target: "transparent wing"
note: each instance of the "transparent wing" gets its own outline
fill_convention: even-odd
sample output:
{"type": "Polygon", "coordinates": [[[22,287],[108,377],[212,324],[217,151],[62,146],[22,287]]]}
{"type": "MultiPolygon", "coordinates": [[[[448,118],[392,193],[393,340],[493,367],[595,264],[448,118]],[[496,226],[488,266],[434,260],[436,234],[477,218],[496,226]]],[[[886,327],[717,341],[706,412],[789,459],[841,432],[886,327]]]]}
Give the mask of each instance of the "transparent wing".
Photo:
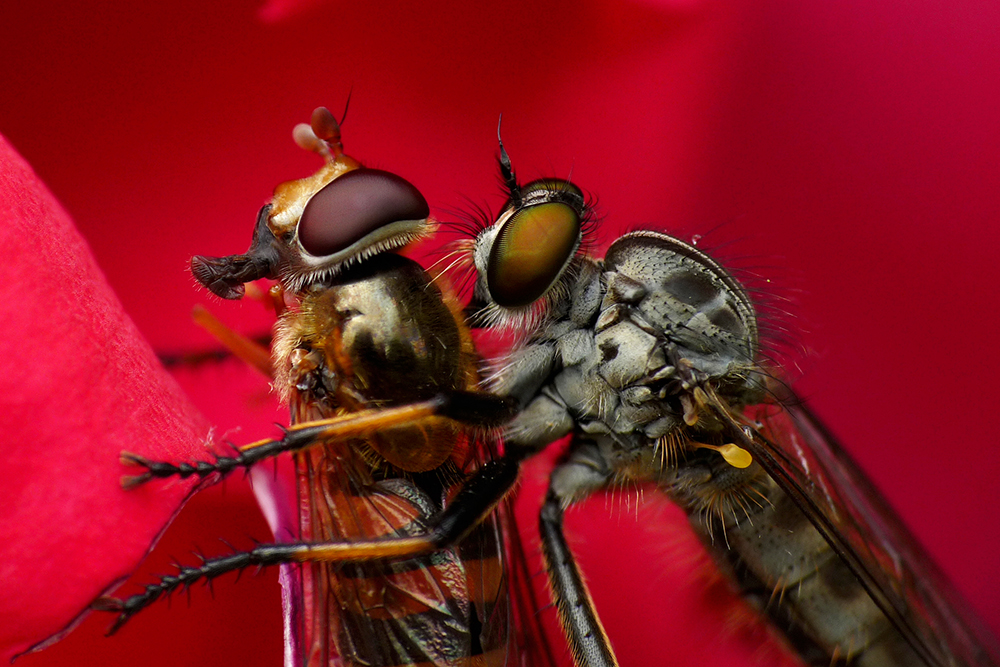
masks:
{"type": "MultiPolygon", "coordinates": [[[[377,664],[387,667],[410,665],[483,665],[483,654],[492,647],[477,645],[472,594],[467,570],[483,570],[482,564],[466,562],[458,549],[405,560],[366,564],[320,563],[303,565],[301,574],[304,604],[300,633],[305,666],[377,664]]],[[[376,477],[355,443],[338,442],[297,455],[302,540],[320,542],[366,540],[423,533],[441,503],[413,479],[376,477]]],[[[315,418],[315,406],[293,405],[296,421],[315,418]]],[[[440,472],[440,489],[443,495],[458,477],[453,469],[450,476],[440,472]]]]}
{"type": "Polygon", "coordinates": [[[541,611],[550,605],[549,600],[540,601],[532,581],[539,571],[532,571],[521,540],[514,510],[514,492],[499,506],[494,516],[504,529],[504,566],[507,589],[509,593],[509,614],[508,667],[555,667],[557,663],[551,646],[541,624],[541,611]]]}
{"type": "MultiPolygon", "coordinates": [[[[496,667],[554,667],[553,657],[537,615],[542,606],[537,600],[513,515],[505,502],[497,511],[467,536],[457,547],[421,557],[385,563],[303,565],[299,574],[303,601],[299,617],[297,646],[301,647],[303,665],[470,665],[496,667]]],[[[443,504],[447,506],[461,485],[478,467],[497,454],[497,442],[483,434],[461,433],[455,446],[453,459],[439,470],[400,478],[387,478],[365,460],[363,442],[333,443],[296,455],[301,511],[301,539],[308,541],[353,541],[422,533],[443,504]]],[[[292,402],[296,422],[318,418],[323,407],[292,402]]]]}
{"type": "Polygon", "coordinates": [[[874,601],[929,667],[982,667],[1000,665],[1000,653],[995,640],[979,622],[965,611],[968,607],[867,477],[822,424],[791,394],[779,404],[753,405],[738,419],[715,398],[720,413],[732,420],[733,434],[773,479],[790,496],[858,578],[874,601]]]}

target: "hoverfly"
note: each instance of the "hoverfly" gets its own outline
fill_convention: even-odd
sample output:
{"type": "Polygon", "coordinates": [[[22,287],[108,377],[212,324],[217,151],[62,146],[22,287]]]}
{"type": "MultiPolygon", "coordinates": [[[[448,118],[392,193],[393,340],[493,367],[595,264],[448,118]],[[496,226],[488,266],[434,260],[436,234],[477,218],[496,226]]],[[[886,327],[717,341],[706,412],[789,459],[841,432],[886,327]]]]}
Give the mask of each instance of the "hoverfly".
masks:
{"type": "MultiPolygon", "coordinates": [[[[512,416],[511,401],[479,391],[479,364],[461,307],[446,286],[432,278],[415,262],[394,251],[432,234],[435,225],[424,197],[411,183],[392,173],[366,168],[343,152],[338,121],[325,108],[315,110],[311,124],[296,127],[296,142],[326,158],[324,166],[313,176],[280,185],[258,216],[248,252],[221,258],[195,256],[190,266],[197,281],[222,298],[241,299],[245,283],[263,278],[278,279],[282,309],[273,344],[274,384],[282,399],[290,405],[293,424],[280,439],[254,443],[210,463],[170,464],[123,452],[122,461],[146,470],[125,480],[126,487],[173,475],[219,477],[285,451],[294,452],[300,508],[294,543],[265,545],[184,568],[127,599],[101,598],[94,608],[119,613],[113,632],[145,606],[180,587],[250,565],[301,564],[286,574],[294,620],[293,661],[303,665],[515,665],[535,603],[523,598],[509,599],[505,580],[512,553],[495,503],[465,502],[470,496],[501,498],[517,474],[498,454],[493,428],[512,416]]],[[[231,344],[239,356],[254,356],[239,350],[247,341],[231,344]]]]}

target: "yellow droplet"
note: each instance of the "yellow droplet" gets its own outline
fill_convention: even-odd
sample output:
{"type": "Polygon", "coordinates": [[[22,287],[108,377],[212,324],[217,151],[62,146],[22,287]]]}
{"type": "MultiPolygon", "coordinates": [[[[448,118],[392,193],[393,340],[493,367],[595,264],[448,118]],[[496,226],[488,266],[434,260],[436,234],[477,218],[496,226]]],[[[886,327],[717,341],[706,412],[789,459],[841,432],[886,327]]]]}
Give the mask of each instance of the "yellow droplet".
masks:
{"type": "Polygon", "coordinates": [[[753,461],[752,457],[749,452],[734,444],[725,444],[718,448],[719,453],[723,456],[727,463],[736,468],[742,469],[748,467],[753,461]]]}

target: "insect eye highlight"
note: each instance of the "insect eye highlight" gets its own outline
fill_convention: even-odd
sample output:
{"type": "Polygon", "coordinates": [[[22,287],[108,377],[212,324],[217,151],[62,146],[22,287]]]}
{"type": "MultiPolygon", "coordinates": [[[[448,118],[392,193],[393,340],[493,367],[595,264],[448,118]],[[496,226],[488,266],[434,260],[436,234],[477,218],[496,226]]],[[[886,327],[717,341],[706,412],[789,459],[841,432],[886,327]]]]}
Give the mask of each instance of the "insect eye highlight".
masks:
{"type": "Polygon", "coordinates": [[[428,204],[416,187],[401,177],[385,171],[361,168],[344,174],[319,190],[305,206],[298,228],[299,243],[306,252],[317,257],[324,257],[342,251],[378,228],[397,221],[426,219],[429,215],[428,204]]]}
{"type": "Polygon", "coordinates": [[[505,221],[498,233],[491,249],[487,271],[487,286],[494,301],[502,307],[520,307],[528,305],[543,296],[559,277],[580,244],[582,224],[583,198],[577,189],[567,183],[574,191],[569,199],[565,197],[566,192],[550,188],[530,190],[531,184],[524,191],[524,204],[505,221]]]}

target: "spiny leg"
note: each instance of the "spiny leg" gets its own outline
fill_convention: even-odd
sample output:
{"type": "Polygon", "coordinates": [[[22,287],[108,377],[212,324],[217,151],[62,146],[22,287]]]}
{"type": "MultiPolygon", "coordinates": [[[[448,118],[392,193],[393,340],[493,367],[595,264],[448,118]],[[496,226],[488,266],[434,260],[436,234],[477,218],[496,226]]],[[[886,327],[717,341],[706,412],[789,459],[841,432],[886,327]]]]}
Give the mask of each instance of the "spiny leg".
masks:
{"type": "Polygon", "coordinates": [[[540,534],[545,563],[561,623],[568,640],[577,667],[617,667],[618,664],[578,566],[566,541],[563,530],[563,508],[573,502],[606,485],[610,474],[596,446],[584,445],[572,450],[571,457],[553,471],[548,492],[540,514],[540,534]]]}
{"type": "Polygon", "coordinates": [[[203,479],[214,474],[224,476],[239,468],[248,468],[261,461],[284,452],[298,451],[327,442],[366,435],[384,429],[415,422],[421,419],[436,416],[485,427],[497,426],[510,418],[515,409],[512,401],[485,393],[457,391],[439,395],[431,400],[388,408],[369,409],[329,419],[297,424],[286,429],[282,438],[255,442],[238,448],[234,456],[219,456],[213,461],[174,462],[150,460],[138,454],[122,452],[121,463],[146,468],[143,473],[123,477],[122,483],[125,488],[132,488],[155,478],[181,477],[185,478],[195,475],[203,479]]]}
{"type": "Polygon", "coordinates": [[[265,544],[248,551],[205,560],[199,567],[181,567],[176,575],[161,576],[158,583],[147,585],[144,592],[127,598],[101,597],[91,605],[96,610],[114,612],[120,614],[107,634],[113,634],[134,615],[163,596],[202,580],[209,581],[223,574],[251,567],[259,568],[288,563],[321,562],[355,563],[409,558],[426,554],[455,545],[492,513],[513,486],[518,476],[520,459],[512,454],[486,463],[465,482],[454,499],[436,518],[423,535],[354,542],[265,544]]]}

